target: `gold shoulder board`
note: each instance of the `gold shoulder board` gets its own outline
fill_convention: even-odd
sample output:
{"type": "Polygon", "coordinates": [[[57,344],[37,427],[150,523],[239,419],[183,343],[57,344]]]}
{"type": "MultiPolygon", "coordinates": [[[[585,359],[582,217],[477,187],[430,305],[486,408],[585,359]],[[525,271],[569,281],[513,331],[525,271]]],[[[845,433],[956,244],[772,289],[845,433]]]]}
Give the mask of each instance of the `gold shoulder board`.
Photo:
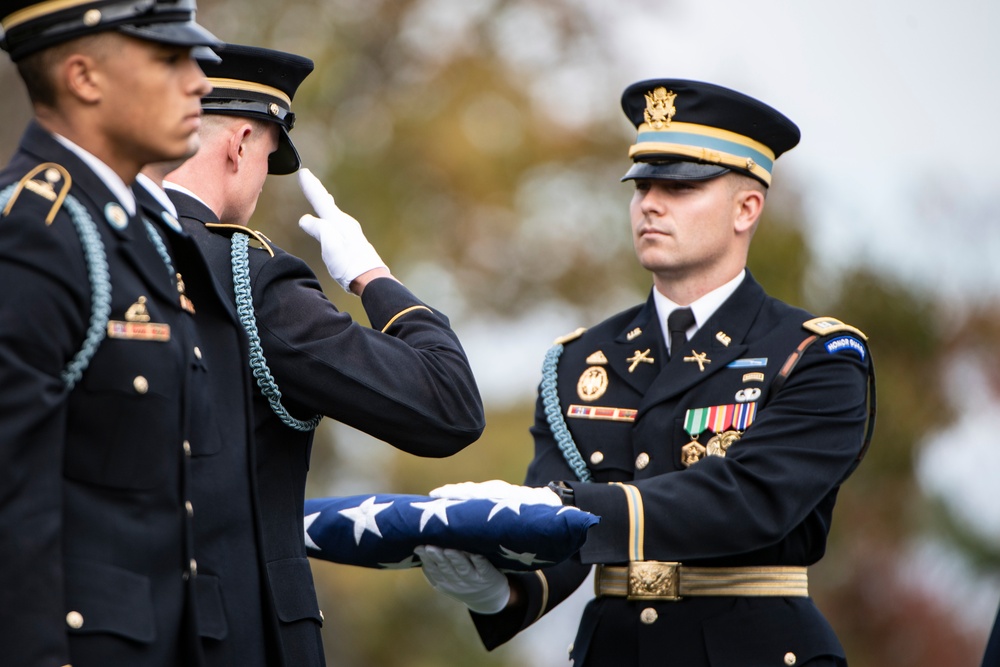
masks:
{"type": "Polygon", "coordinates": [[[559,345],[567,343],[572,341],[580,337],[588,329],[581,327],[572,332],[557,338],[553,341],[553,345],[559,345]]]}
{"type": "Polygon", "coordinates": [[[6,216],[10,211],[22,192],[27,190],[49,201],[52,205],[45,220],[46,225],[51,225],[56,215],[60,209],[72,185],[72,177],[66,168],[55,163],[47,162],[38,165],[31,170],[20,180],[3,210],[2,214],[6,216]],[[35,177],[42,172],[43,178],[36,181],[35,177]]]}
{"type": "Polygon", "coordinates": [[[864,340],[868,339],[867,335],[855,327],[844,323],[837,319],[830,317],[819,317],[809,320],[803,324],[803,328],[818,335],[823,336],[835,333],[852,333],[859,336],[864,340]]]}
{"type": "Polygon", "coordinates": [[[275,254],[270,246],[270,240],[261,232],[239,225],[219,223],[206,223],[205,227],[211,230],[223,230],[231,232],[240,232],[248,235],[259,244],[260,248],[267,251],[272,258],[275,254]]]}

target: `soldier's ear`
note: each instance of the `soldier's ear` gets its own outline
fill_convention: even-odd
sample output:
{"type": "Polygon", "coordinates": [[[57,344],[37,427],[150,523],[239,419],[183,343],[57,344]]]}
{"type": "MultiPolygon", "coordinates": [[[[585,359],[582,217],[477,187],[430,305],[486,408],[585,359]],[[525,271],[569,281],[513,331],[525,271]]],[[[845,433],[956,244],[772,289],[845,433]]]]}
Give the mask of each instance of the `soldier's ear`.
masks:
{"type": "Polygon", "coordinates": [[[57,67],[55,76],[67,93],[84,104],[96,104],[103,98],[104,92],[101,86],[104,74],[100,69],[95,58],[84,53],[72,53],[60,63],[57,67]]]}
{"type": "Polygon", "coordinates": [[[227,154],[229,165],[229,169],[234,172],[238,172],[242,164],[243,159],[246,155],[248,142],[253,133],[253,129],[250,123],[246,122],[234,123],[231,127],[231,132],[227,149],[227,154]]]}
{"type": "Polygon", "coordinates": [[[742,233],[753,229],[760,217],[764,206],[765,194],[756,188],[746,188],[736,192],[734,204],[736,211],[736,217],[734,224],[736,231],[742,233]]]}

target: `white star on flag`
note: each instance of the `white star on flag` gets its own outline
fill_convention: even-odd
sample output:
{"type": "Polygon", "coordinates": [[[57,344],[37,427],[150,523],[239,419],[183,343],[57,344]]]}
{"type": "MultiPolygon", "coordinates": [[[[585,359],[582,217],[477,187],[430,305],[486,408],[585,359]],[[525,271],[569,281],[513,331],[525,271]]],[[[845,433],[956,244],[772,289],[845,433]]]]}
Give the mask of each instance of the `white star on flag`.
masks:
{"type": "Polygon", "coordinates": [[[448,507],[455,505],[464,503],[464,500],[456,500],[444,498],[440,498],[425,502],[415,502],[411,503],[412,507],[423,510],[420,518],[419,527],[421,533],[431,517],[436,517],[440,519],[444,525],[448,526],[447,511],[448,507]]]}
{"type": "Polygon", "coordinates": [[[321,549],[312,539],[308,531],[311,526],[320,515],[320,511],[304,516],[304,527],[305,531],[304,536],[306,547],[321,551],[321,549]]]}
{"type": "Polygon", "coordinates": [[[517,515],[520,516],[520,509],[522,502],[514,498],[502,498],[494,501],[495,503],[486,520],[489,521],[503,509],[508,509],[512,511],[517,515]]]}
{"type": "Polygon", "coordinates": [[[375,519],[376,515],[387,508],[391,506],[394,502],[380,503],[375,503],[375,495],[363,501],[358,507],[341,510],[338,513],[354,522],[354,536],[357,544],[360,545],[361,538],[366,530],[372,532],[381,538],[382,536],[375,519]]]}
{"type": "Polygon", "coordinates": [[[517,561],[525,565],[530,566],[541,564],[549,564],[552,562],[534,558],[537,554],[528,552],[522,553],[515,552],[499,544],[502,556],[508,559],[517,561]]]}

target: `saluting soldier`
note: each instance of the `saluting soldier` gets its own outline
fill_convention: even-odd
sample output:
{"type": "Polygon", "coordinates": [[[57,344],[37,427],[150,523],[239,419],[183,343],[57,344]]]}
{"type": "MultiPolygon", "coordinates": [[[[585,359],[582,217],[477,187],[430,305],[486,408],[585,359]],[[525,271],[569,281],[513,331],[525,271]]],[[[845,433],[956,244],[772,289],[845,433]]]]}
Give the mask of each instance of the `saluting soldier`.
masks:
{"type": "MultiPolygon", "coordinates": [[[[630,207],[633,243],[640,264],[652,274],[653,286],[647,302],[558,340],[546,357],[534,424],[535,456],[528,469],[525,485],[552,489],[548,502],[569,504],[601,516],[575,560],[526,575],[503,574],[467,553],[429,548],[422,568],[433,586],[473,605],[475,626],[487,648],[495,648],[540,618],[574,591],[594,568],[596,596],[586,607],[570,655],[574,665],[811,665],[844,665],[847,659],[835,633],[808,595],[807,568],[823,556],[838,489],[859,463],[869,442],[874,415],[873,367],[864,333],[831,317],[818,317],[768,296],[745,268],[752,235],[759,223],[776,158],[799,143],[799,129],[779,111],[741,93],[703,82],[664,79],[639,82],[625,89],[621,105],[639,132],[629,154],[635,163],[622,179],[636,184],[630,207]]],[[[496,494],[496,484],[465,484],[443,486],[431,495],[461,497],[496,494]]],[[[524,488],[511,486],[504,492],[516,499],[524,488]]]]}
{"type": "MultiPolygon", "coordinates": [[[[320,633],[322,621],[306,553],[303,520],[305,482],[315,427],[323,416],[334,418],[417,456],[448,457],[477,439],[484,428],[483,406],[468,360],[446,316],[422,302],[393,277],[354,219],[340,211],[319,181],[304,169],[300,173],[302,188],[320,217],[304,216],[301,225],[321,242],[327,269],[344,289],[361,296],[372,328],[360,326],[328,300],[307,263],[275,246],[262,234],[246,227],[268,174],[291,174],[300,168],[300,158],[289,136],[295,117],[290,107],[295,91],[314,67],[308,58],[264,48],[228,44],[218,50],[222,62],[202,62],[214,90],[203,99],[202,146],[198,154],[167,175],[163,184],[183,226],[207,254],[213,273],[235,304],[251,347],[245,370],[254,374],[255,450],[250,457],[253,503],[226,502],[216,481],[226,468],[248,464],[224,455],[194,460],[197,538],[225,530],[230,539],[211,541],[198,564],[219,583],[227,633],[219,642],[205,641],[208,655],[228,656],[228,664],[304,667],[324,664],[320,633]],[[265,624],[273,637],[266,654],[250,650],[260,643],[259,625],[248,612],[244,587],[255,532],[232,528],[258,521],[262,564],[271,607],[265,611],[265,624]]],[[[146,171],[156,182],[172,165],[155,165],[146,171]]]]}
{"type": "Polygon", "coordinates": [[[0,279],[7,288],[0,305],[0,638],[4,664],[32,667],[133,665],[170,667],[201,664],[196,603],[198,546],[192,538],[190,457],[211,446],[203,426],[207,422],[206,365],[199,350],[203,337],[236,324],[205,316],[222,304],[200,252],[173,220],[142,218],[129,186],[144,163],[188,157],[197,149],[201,97],[211,88],[191,54],[219,41],[195,22],[195,0],[124,2],[0,1],[1,45],[18,67],[35,113],[13,158],[0,175],[0,279]]]}

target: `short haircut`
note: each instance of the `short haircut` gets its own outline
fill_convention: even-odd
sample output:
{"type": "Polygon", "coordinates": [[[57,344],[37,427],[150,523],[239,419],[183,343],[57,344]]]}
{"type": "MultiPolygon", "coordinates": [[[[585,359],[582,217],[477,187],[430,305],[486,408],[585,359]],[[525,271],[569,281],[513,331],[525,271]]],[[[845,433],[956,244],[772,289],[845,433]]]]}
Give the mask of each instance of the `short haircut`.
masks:
{"type": "Polygon", "coordinates": [[[57,102],[56,67],[72,53],[85,52],[96,58],[101,58],[109,51],[101,46],[109,40],[102,39],[110,33],[101,33],[81,37],[47,48],[27,56],[16,63],[17,69],[24,84],[30,101],[34,104],[55,108],[57,102]]]}

